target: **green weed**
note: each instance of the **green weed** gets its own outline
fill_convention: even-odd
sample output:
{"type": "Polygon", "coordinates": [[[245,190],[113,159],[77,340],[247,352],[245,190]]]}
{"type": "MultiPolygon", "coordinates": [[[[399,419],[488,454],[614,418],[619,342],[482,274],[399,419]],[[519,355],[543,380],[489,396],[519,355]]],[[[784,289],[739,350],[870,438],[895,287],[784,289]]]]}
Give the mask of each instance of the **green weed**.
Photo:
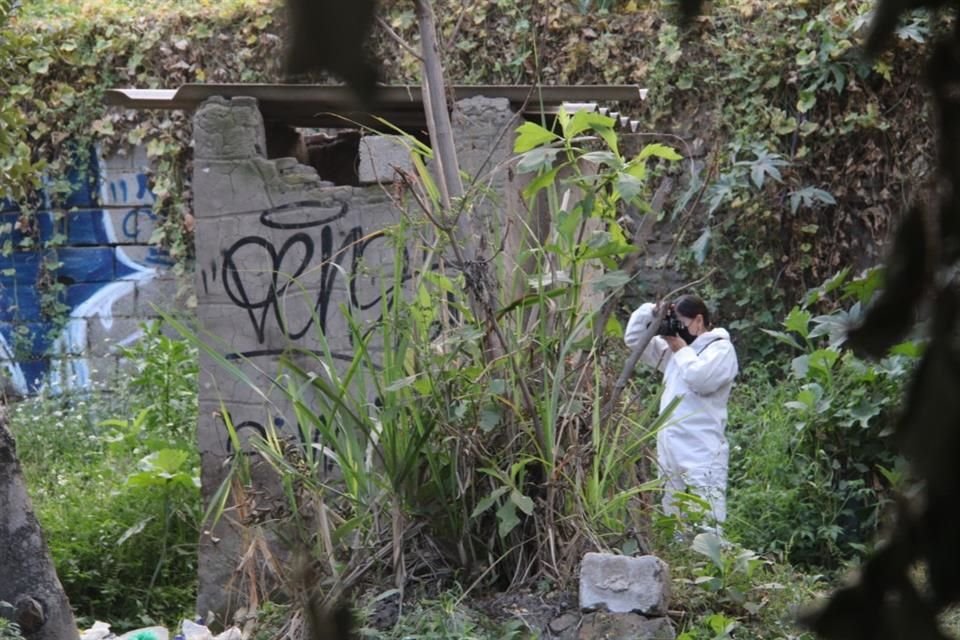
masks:
{"type": "Polygon", "coordinates": [[[10,418],[35,511],[45,533],[59,577],[81,622],[108,618],[115,628],[142,626],[159,620],[174,621],[185,613],[192,615],[196,580],[196,544],[198,536],[199,494],[194,480],[199,464],[192,433],[196,420],[196,408],[188,399],[197,392],[195,353],[165,338],[155,329],[148,329],[144,341],[125,355],[139,359],[128,386],[118,380],[111,390],[98,389],[87,394],[62,397],[38,396],[13,405],[10,418]],[[166,391],[180,399],[161,408],[156,402],[159,380],[166,380],[166,391]]]}

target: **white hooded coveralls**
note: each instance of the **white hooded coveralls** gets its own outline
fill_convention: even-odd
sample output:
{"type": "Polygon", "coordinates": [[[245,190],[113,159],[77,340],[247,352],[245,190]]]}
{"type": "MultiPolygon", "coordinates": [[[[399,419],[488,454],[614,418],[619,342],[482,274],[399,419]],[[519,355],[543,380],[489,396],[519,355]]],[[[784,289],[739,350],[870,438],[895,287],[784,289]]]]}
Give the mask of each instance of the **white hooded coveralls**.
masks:
{"type": "MultiPolygon", "coordinates": [[[[716,328],[697,336],[693,343],[673,353],[663,337],[655,336],[643,352],[640,360],[664,373],[664,387],[660,402],[661,414],[678,395],[681,399],[657,438],[657,455],[660,472],[665,481],[663,507],[666,514],[678,513],[673,498],[675,492],[690,489],[710,504],[710,518],[721,524],[726,518],[726,490],[728,470],[729,448],[725,435],[727,419],[727,401],[739,367],[736,353],[725,329],[716,328]]],[[[626,329],[625,344],[632,349],[637,346],[640,336],[655,318],[654,303],[645,303],[632,313],[626,329]]]]}

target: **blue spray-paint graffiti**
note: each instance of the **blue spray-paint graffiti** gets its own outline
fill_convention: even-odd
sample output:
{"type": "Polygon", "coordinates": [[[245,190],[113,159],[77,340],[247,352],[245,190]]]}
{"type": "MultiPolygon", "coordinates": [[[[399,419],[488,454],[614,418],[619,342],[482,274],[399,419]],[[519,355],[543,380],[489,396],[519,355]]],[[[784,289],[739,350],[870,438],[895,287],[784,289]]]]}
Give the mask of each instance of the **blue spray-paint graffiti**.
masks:
{"type": "MultiPolygon", "coordinates": [[[[154,199],[149,189],[146,173],[112,170],[94,154],[89,173],[69,175],[72,188],[62,211],[43,211],[24,217],[14,203],[0,200],[0,245],[6,249],[0,257],[0,362],[8,378],[7,384],[21,394],[33,393],[46,384],[54,391],[91,385],[91,367],[87,357],[87,334],[92,322],[98,322],[109,332],[114,322],[113,306],[157,275],[157,269],[168,265],[164,255],[155,248],[147,246],[156,218],[152,210],[154,199]],[[45,312],[42,305],[50,300],[42,281],[60,283],[57,302],[68,310],[65,326],[45,312]]],[[[137,335],[117,336],[116,343],[130,342],[137,335]]],[[[45,191],[43,202],[51,201],[45,191]]]]}

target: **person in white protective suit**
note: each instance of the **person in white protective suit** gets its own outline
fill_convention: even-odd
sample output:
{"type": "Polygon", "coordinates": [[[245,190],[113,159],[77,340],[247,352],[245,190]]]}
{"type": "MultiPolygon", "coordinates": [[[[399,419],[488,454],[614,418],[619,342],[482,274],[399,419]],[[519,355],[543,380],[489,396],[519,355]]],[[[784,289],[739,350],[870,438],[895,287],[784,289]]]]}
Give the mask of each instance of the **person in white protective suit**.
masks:
{"type": "MultiPolygon", "coordinates": [[[[679,513],[674,498],[675,493],[689,490],[709,503],[708,519],[718,527],[726,520],[726,490],[728,470],[729,448],[725,435],[727,420],[727,403],[738,368],[738,360],[727,330],[711,326],[709,310],[698,296],[687,295],[679,297],[673,307],[677,318],[684,328],[675,336],[654,336],[642,354],[641,360],[664,373],[665,386],[660,401],[661,414],[679,396],[679,402],[657,438],[657,456],[660,473],[665,483],[662,505],[665,514],[672,515],[679,513]]],[[[632,313],[625,332],[625,344],[632,349],[637,346],[640,337],[655,319],[656,306],[646,302],[632,313]]]]}

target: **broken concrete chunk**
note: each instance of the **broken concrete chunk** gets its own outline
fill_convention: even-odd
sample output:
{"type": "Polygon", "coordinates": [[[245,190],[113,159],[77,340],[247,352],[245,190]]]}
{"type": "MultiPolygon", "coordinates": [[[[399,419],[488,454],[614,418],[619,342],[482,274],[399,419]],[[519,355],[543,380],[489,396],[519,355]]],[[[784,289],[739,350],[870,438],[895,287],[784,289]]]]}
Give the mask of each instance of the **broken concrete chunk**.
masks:
{"type": "Polygon", "coordinates": [[[633,613],[619,613],[597,612],[585,615],[582,621],[577,640],[674,640],[676,636],[675,631],[669,619],[665,618],[649,618],[633,613]]]}
{"type": "Polygon", "coordinates": [[[580,575],[580,606],[585,611],[600,609],[616,613],[636,612],[648,616],[661,616],[666,614],[669,600],[669,569],[665,562],[654,556],[631,557],[609,554],[587,553],[582,563],[580,575]]]}
{"type": "Polygon", "coordinates": [[[411,152],[401,137],[392,135],[376,136],[363,136],[359,144],[359,182],[363,184],[390,183],[395,182],[397,169],[406,172],[415,172],[410,156],[411,152]]]}
{"type": "Polygon", "coordinates": [[[565,613],[549,623],[549,630],[555,634],[560,634],[568,630],[576,627],[580,619],[577,615],[570,613],[565,613]]]}
{"type": "Polygon", "coordinates": [[[205,101],[199,108],[194,118],[194,158],[199,159],[236,159],[264,157],[266,153],[266,143],[263,120],[256,100],[248,97],[235,97],[230,99],[214,96],[205,101]]]}

